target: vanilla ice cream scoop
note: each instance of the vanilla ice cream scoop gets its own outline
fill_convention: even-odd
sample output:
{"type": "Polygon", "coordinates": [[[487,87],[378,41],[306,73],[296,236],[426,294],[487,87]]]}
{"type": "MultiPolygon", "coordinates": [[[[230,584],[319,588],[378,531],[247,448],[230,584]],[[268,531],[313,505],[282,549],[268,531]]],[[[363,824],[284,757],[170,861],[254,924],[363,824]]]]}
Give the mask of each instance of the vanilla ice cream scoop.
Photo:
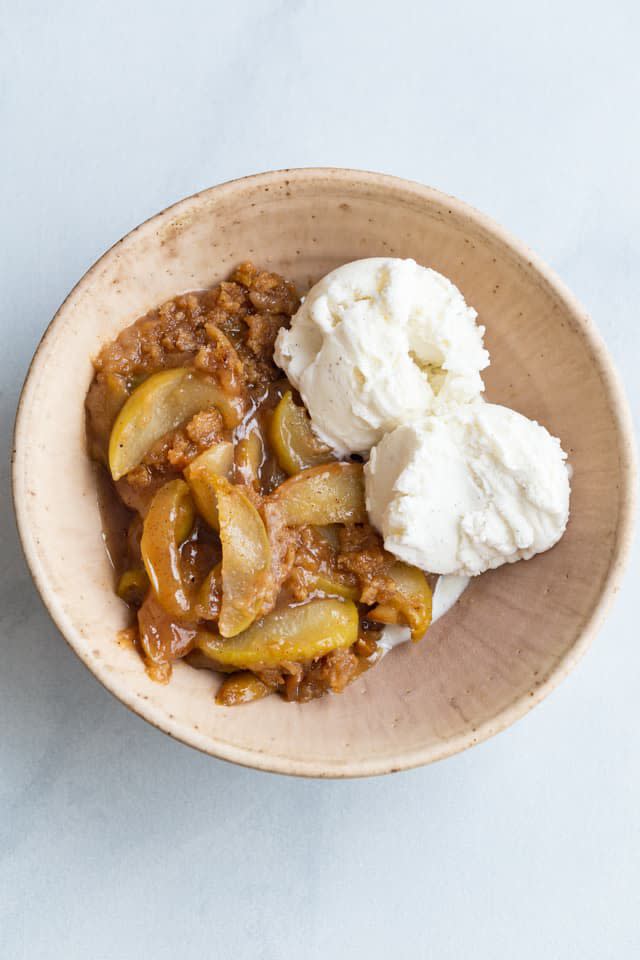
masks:
{"type": "Polygon", "coordinates": [[[372,522],[383,535],[385,547],[397,557],[432,573],[476,575],[507,562],[528,559],[554,545],[562,536],[568,522],[570,490],[569,471],[561,444],[541,425],[506,407],[477,401],[440,416],[430,416],[422,423],[397,427],[373,449],[365,471],[367,509],[372,522]]]}
{"type": "Polygon", "coordinates": [[[478,398],[484,388],[480,374],[490,361],[483,344],[484,328],[476,324],[476,312],[468,306],[459,290],[445,277],[408,259],[374,258],[351,262],[329,273],[313,287],[287,329],[281,330],[276,341],[274,358],[300,393],[319,437],[340,453],[365,453],[394,427],[478,398]]]}

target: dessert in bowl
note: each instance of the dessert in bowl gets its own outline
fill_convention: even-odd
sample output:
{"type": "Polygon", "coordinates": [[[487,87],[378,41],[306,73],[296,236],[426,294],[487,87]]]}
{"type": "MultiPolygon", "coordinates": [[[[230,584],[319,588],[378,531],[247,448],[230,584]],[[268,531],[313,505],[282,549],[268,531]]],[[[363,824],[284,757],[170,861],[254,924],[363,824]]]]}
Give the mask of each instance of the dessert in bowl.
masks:
{"type": "Polygon", "coordinates": [[[569,509],[569,474],[561,444],[539,425],[504,407],[482,402],[482,371],[490,362],[474,312],[447,278],[408,259],[370,258],[340,266],[313,286],[301,305],[293,283],[244,261],[212,289],[178,295],[137,320],[101,350],[86,401],[89,451],[98,466],[105,537],[116,574],[116,592],[133,610],[132,626],[119,636],[137,649],[152,680],[168,683],[175,661],[226,674],[215,698],[221,706],[246,705],[277,691],[288,701],[303,702],[344,689],[400,641],[422,640],[433,621],[432,584],[438,596],[447,585],[440,576],[460,579],[552,548],[566,528],[569,509]]]}
{"type": "MultiPolygon", "coordinates": [[[[557,682],[582,650],[619,575],[629,536],[632,458],[625,407],[598,336],[571,297],[542,265],[481,215],[431,190],[385,177],[341,171],[301,171],[250,178],[193,197],[139,228],[93,267],[62,308],[44,340],[27,383],[18,422],[15,483],[18,518],[33,574],[59,626],[90,668],[128,705],[175,736],[217,755],[269,769],[321,775],[367,774],[401,768],[444,756],[490,734],[515,719],[557,682]],[[493,365],[481,371],[487,386],[487,408],[509,406],[561,438],[573,468],[572,517],[565,535],[553,549],[525,562],[508,564],[475,578],[456,606],[417,643],[399,648],[375,670],[362,670],[342,694],[293,705],[271,696],[243,708],[213,705],[214,675],[178,661],[169,684],[159,685],[144,669],[134,644],[114,637],[131,626],[128,609],[113,593],[113,571],[103,551],[94,475],[84,444],[83,399],[95,375],[91,361],[137,319],[186,291],[215,289],[245,258],[294,282],[301,294],[338,265],[380,256],[423,264],[450,278],[478,312],[493,365]]],[[[417,395],[408,383],[396,403],[378,410],[383,435],[352,441],[327,431],[303,376],[289,369],[291,390],[274,397],[263,432],[275,436],[272,420],[303,422],[306,400],[313,426],[308,446],[331,450],[330,459],[297,473],[255,494],[277,500],[309,470],[358,476],[363,467],[346,459],[352,452],[367,460],[369,439],[377,462],[396,431],[413,430],[409,445],[401,435],[394,463],[413,449],[419,462],[433,446],[432,428],[404,414],[417,395]]],[[[473,423],[451,411],[421,409],[447,432],[437,449],[451,453],[459,476],[466,477],[473,460],[459,437],[496,436],[486,411],[474,415],[473,423]]],[[[224,425],[202,417],[183,441],[202,450],[172,449],[183,476],[164,483],[178,495],[198,496],[186,473],[214,444],[229,443],[224,425]]],[[[242,488],[252,469],[251,432],[235,440],[233,474],[214,481],[226,527],[239,492],[263,521],[263,504],[242,488]]],[[[417,543],[399,531],[405,558],[393,544],[397,529],[383,477],[376,492],[374,475],[369,499],[387,505],[375,515],[376,535],[395,550],[388,562],[411,565],[417,543]]],[[[491,566],[502,541],[492,537],[491,548],[446,558],[447,568],[428,570],[433,553],[418,558],[428,573],[474,573],[491,566]]],[[[330,605],[341,619],[363,598],[355,570],[337,564],[357,598],[335,596],[320,587],[310,603],[330,605]]],[[[213,640],[216,654],[268,617],[263,598],[245,616],[256,613],[253,624],[225,626],[213,640]]],[[[450,381],[433,391],[467,404],[475,376],[463,364],[450,381]]],[[[148,376],[169,376],[168,392],[196,376],[189,366],[173,364],[148,376]]],[[[218,542],[210,535],[210,555],[194,577],[199,589],[217,564],[218,542]]],[[[410,629],[407,613],[375,597],[366,612],[387,605],[386,618],[410,629]]],[[[356,497],[349,536],[369,519],[356,497]]],[[[538,529],[545,550],[563,524],[538,529]]],[[[145,386],[143,381],[129,384],[123,410],[145,386]]],[[[266,315],[291,316],[294,302],[266,315]]],[[[294,671],[280,686],[301,687],[294,671]]],[[[436,364],[426,356],[419,358],[434,373],[436,364]]],[[[143,567],[154,576],[149,550],[143,567]]],[[[356,638],[367,661],[366,637],[356,638]]],[[[443,503],[431,503],[429,509],[442,513],[443,503]]],[[[338,415],[339,430],[350,426],[338,415]]]]}

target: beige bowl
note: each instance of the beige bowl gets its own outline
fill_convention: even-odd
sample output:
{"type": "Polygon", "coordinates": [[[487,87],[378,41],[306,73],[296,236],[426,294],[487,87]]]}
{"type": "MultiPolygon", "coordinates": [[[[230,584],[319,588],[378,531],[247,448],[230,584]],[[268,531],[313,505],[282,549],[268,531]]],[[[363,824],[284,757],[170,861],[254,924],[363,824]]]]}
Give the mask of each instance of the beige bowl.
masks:
{"type": "Polygon", "coordinates": [[[309,169],[264,174],[217,186],[179,203],[140,226],[112,248],[88,271],[61,307],[40,344],[25,385],[17,418],[14,487],[16,512],[25,553],[38,589],[59,629],[88,668],[123,703],[168,734],[217,757],[268,770],[312,776],[357,776],[397,771],[451,755],[500,731],[540,701],[572,668],[592,638],[620,582],[633,526],[634,456],[629,414],[614,371],[597,331],[575,299],[543,263],[492,221],[460,202],[429,188],[386,176],[338,169],[309,169]],[[274,697],[244,708],[224,709],[213,704],[215,676],[180,664],[166,688],[149,681],[135,652],[116,643],[116,632],[125,625],[125,609],[113,593],[112,572],[102,543],[94,477],[85,452],[83,401],[92,376],[91,357],[133,319],[174,294],[215,283],[246,257],[295,279],[302,291],[333,267],[358,258],[384,255],[413,258],[449,276],[479,313],[493,361],[486,378],[488,397],[539,420],[561,439],[574,469],[571,520],[565,537],[553,550],[532,560],[505,567],[476,579],[453,611],[435,626],[421,644],[398,649],[343,694],[299,707],[274,697]]]}

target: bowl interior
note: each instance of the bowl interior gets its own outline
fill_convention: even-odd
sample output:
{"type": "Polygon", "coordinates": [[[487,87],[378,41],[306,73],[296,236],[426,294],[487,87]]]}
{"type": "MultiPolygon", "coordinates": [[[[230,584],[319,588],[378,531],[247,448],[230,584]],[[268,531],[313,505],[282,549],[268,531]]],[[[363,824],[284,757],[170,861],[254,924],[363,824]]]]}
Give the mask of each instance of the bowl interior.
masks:
{"type": "Polygon", "coordinates": [[[588,640],[604,598],[612,593],[629,529],[631,453],[622,400],[599,339],[571,297],[527,251],[479,214],[438,192],[387,177],[346,171],[307,170],[264,175],[220,186],[176,205],[140,227],[109,251],[85,276],[66,301],[43,340],[26,385],[16,430],[15,497],[21,533],[33,575],[57,624],[90,669],[124,702],[171,734],[213,754],[268,769],[316,775],[368,774],[398,769],[444,756],[495,732],[534,704],[569,668],[588,640]],[[486,376],[487,396],[542,422],[561,439],[573,466],[572,517],[565,537],[550,553],[481,576],[421,644],[396,650],[344,694],[302,706],[286,704],[274,697],[242,709],[214,707],[215,676],[179,664],[168,687],[149,681],[136,654],[114,640],[125,621],[124,608],[112,592],[112,572],[103,547],[93,472],[85,454],[83,401],[92,375],[90,359],[103,343],[145,311],[177,293],[214,284],[245,258],[294,278],[301,291],[334,266],[353,259],[384,255],[412,258],[449,276],[479,313],[493,362],[486,376]]]}

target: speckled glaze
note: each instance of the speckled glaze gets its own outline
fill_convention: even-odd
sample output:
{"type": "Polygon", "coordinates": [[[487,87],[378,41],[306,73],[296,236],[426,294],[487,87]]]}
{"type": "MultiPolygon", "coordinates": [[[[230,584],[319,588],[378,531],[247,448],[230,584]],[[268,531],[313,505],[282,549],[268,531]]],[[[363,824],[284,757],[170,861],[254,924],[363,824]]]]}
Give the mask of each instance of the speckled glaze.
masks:
{"type": "Polygon", "coordinates": [[[629,414],[609,358],[595,327],[571,294],[539,259],[485,216],[434,189],[378,174],[335,169],[306,169],[262,174],[215,187],[180,202],[142,225],[109,250],[78,283],[51,323],[35,355],[23,392],[16,425],[14,496],[20,534],[33,577],[57,626],[86,665],[121,702],[170,735],[215,756],[262,769],[309,776],[361,776],[391,772],[444,758],[500,731],[540,701],[568,673],[588,645],[618,587],[632,532],[635,460],[629,414]],[[449,276],[479,313],[493,362],[486,374],[487,397],[539,420],[561,439],[574,469],[571,519],[565,537],[553,550],[532,560],[505,567],[474,580],[456,607],[418,645],[399,648],[344,693],[302,706],[287,704],[275,697],[238,709],[214,707],[215,676],[179,664],[168,687],[150,682],[135,651],[117,644],[116,632],[125,625],[125,609],[113,593],[112,573],[102,542],[94,479],[85,451],[83,401],[92,376],[91,357],[133,319],[178,292],[208,286],[223,278],[234,264],[247,257],[296,280],[302,291],[337,264],[380,254],[412,258],[449,276]]]}

